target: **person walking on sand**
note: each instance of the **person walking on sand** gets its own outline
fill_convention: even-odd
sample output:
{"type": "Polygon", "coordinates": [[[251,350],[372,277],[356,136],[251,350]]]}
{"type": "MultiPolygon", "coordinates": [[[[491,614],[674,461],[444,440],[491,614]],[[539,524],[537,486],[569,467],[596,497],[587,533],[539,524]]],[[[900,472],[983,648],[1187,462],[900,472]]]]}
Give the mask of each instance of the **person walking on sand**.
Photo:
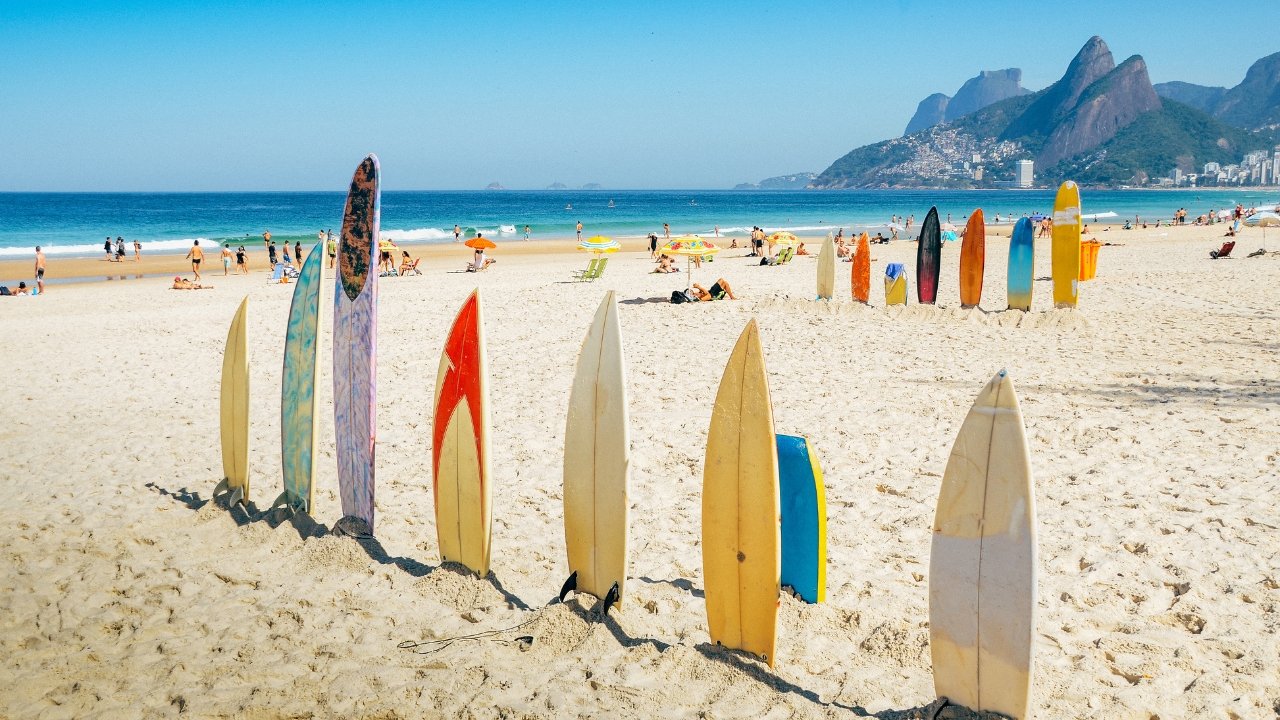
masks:
{"type": "Polygon", "coordinates": [[[328,266],[331,270],[335,264],[337,245],[336,241],[332,233],[326,230],[325,237],[326,246],[328,257],[328,266]]]}
{"type": "Polygon", "coordinates": [[[456,223],[453,230],[455,237],[455,242],[460,242],[461,227],[456,223]]]}
{"type": "Polygon", "coordinates": [[[581,238],[581,235],[583,227],[581,221],[577,221],[576,228],[577,238],[580,242],[581,238]]]}
{"type": "Polygon", "coordinates": [[[300,267],[302,263],[303,257],[302,247],[300,241],[295,241],[294,256],[297,260],[300,267]]]}
{"type": "Polygon", "coordinates": [[[524,240],[529,242],[530,238],[530,232],[531,228],[527,223],[524,227],[524,240]]]}
{"type": "Polygon", "coordinates": [[[245,249],[242,244],[238,248],[235,254],[236,256],[237,270],[239,274],[248,274],[247,261],[247,254],[245,249]]]}
{"type": "Polygon", "coordinates": [[[46,266],[46,260],[40,246],[35,246],[35,263],[34,267],[38,294],[43,295],[45,291],[43,282],[46,266]]]}
{"type": "Polygon", "coordinates": [[[139,240],[135,239],[133,242],[133,246],[135,254],[135,262],[140,262],[140,256],[141,244],[139,240]]]}
{"type": "Polygon", "coordinates": [[[664,239],[670,240],[670,229],[669,224],[664,222],[663,225],[664,235],[664,239]]]}
{"type": "Polygon", "coordinates": [[[123,262],[126,252],[123,238],[118,236],[117,238],[116,253],[116,260],[119,262],[123,262]]]}
{"type": "Polygon", "coordinates": [[[199,245],[199,240],[197,239],[185,258],[191,260],[193,273],[197,281],[201,279],[199,267],[203,259],[203,252],[199,245]]]}
{"type": "Polygon", "coordinates": [[[264,245],[269,245],[271,242],[271,234],[269,230],[265,230],[262,236],[264,240],[264,245]]]}
{"type": "Polygon", "coordinates": [[[271,269],[274,270],[277,263],[277,250],[274,242],[269,242],[267,248],[271,269]]]}
{"type": "Polygon", "coordinates": [[[227,247],[223,245],[221,252],[221,257],[224,269],[224,277],[229,275],[230,265],[232,257],[232,251],[227,247]]]}
{"type": "Polygon", "coordinates": [[[104,249],[107,261],[112,261],[113,252],[112,249],[112,244],[110,236],[107,236],[104,242],[104,249]]]}

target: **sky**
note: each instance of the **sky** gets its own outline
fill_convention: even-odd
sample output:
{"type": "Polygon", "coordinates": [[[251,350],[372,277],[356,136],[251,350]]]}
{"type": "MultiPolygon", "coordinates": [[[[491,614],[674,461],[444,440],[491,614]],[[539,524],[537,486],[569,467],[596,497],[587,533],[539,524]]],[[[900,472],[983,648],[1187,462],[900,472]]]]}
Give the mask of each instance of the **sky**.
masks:
{"type": "Polygon", "coordinates": [[[1265,21],[1262,2],[1246,1],[1139,3],[1083,1],[1052,18],[1024,2],[642,2],[638,3],[544,2],[80,2],[0,0],[0,191],[343,190],[364,153],[378,153],[387,190],[480,189],[494,181],[514,190],[597,183],[609,188],[723,188],[791,172],[820,171],[854,147],[900,135],[919,101],[935,91],[951,95],[979,70],[1021,67],[1024,87],[1037,91],[1057,80],[1080,47],[1094,34],[1102,36],[1119,62],[1136,53],[1146,58],[1153,83],[1174,80],[1230,87],[1240,82],[1251,63],[1280,49],[1280,34],[1243,31],[1265,21]]]}

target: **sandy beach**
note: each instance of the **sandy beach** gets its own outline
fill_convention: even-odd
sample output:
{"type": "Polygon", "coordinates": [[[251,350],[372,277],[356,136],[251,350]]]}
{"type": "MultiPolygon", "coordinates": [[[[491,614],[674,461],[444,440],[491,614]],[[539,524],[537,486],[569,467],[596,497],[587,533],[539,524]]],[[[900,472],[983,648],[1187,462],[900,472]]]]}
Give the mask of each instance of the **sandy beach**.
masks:
{"type": "MultiPolygon", "coordinates": [[[[269,285],[260,246],[248,277],[205,272],[211,291],[169,291],[172,275],[191,276],[179,254],[123,263],[50,258],[50,277],[165,274],[161,277],[54,285],[40,298],[0,298],[7,381],[0,385],[4,568],[0,576],[0,717],[453,718],[655,717],[754,718],[914,717],[934,698],[928,642],[928,577],[931,525],[941,477],[958,428],[980,388],[1006,367],[1020,395],[1035,476],[1040,546],[1034,707],[1039,718],[1268,718],[1280,714],[1280,313],[1275,305],[1280,256],[1245,257],[1262,244],[1259,230],[1247,230],[1230,260],[1211,261],[1222,227],[1103,231],[1097,279],[1083,283],[1079,310],[1051,310],[1050,282],[1036,281],[1033,313],[959,309],[957,242],[946,245],[938,306],[885,309],[881,279],[886,262],[906,262],[914,286],[915,243],[873,246],[872,308],[849,302],[849,264],[838,265],[837,301],[814,302],[815,257],[765,269],[734,249],[693,271],[694,282],[730,281],[740,300],[675,306],[666,301],[686,276],[653,274],[647,251],[628,245],[594,284],[571,281],[589,259],[565,241],[501,243],[490,271],[463,273],[469,251],[452,244],[413,247],[424,275],[381,279],[378,331],[377,537],[371,541],[335,536],[327,530],[339,517],[328,352],[332,275],[324,282],[320,465],[314,520],[274,524],[260,514],[280,490],[279,409],[283,336],[293,285],[269,285]],[[753,316],[760,324],[778,432],[809,436],[825,470],[829,530],[828,601],[818,606],[782,597],[777,667],[709,645],[701,577],[700,511],[703,456],[713,398],[732,345],[753,316]],[[577,349],[606,290],[617,290],[629,376],[632,452],[630,583],[622,607],[601,621],[589,599],[553,602],[566,575],[560,468],[567,401],[577,349]],[[440,347],[458,306],[479,285],[489,352],[494,480],[493,575],[484,580],[439,565],[431,491],[430,413],[440,347]],[[223,474],[218,441],[219,381],[227,324],[244,296],[250,297],[252,508],[232,513],[209,497],[223,474]],[[419,655],[397,644],[477,635],[419,655]]],[[[982,307],[1003,309],[1007,240],[990,239],[982,307]]],[[[29,278],[31,262],[0,262],[0,278],[29,278]]],[[[1048,242],[1039,242],[1035,275],[1048,276],[1048,242]]]]}

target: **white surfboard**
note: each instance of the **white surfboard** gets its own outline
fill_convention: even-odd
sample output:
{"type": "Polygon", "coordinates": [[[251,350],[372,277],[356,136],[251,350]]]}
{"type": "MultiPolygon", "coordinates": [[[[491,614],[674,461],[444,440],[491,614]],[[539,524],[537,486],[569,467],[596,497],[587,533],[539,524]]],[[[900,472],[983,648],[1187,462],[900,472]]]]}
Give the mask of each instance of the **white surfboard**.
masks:
{"type": "Polygon", "coordinates": [[[943,476],[934,524],[929,581],[931,650],[936,694],[972,709],[1004,713],[1015,718],[1028,718],[1032,694],[1033,640],[1036,599],[1036,516],[1029,457],[1023,422],[1013,384],[1003,369],[983,389],[962,424],[943,476]]]}
{"type": "Polygon", "coordinates": [[[818,259],[817,270],[817,299],[831,300],[834,296],[836,251],[833,238],[829,235],[823,243],[818,259]]]}
{"type": "Polygon", "coordinates": [[[582,345],[570,395],[565,438],[563,478],[564,519],[570,579],[565,588],[586,592],[603,600],[622,601],[627,573],[628,527],[629,437],[625,366],[615,292],[609,291],[598,309],[582,345]]]}

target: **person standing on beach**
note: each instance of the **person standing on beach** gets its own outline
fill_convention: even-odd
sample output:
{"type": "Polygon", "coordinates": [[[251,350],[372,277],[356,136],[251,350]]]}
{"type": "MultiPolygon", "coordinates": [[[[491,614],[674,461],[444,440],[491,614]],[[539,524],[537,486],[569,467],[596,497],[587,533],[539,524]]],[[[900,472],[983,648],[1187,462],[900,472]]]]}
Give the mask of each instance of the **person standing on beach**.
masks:
{"type": "Polygon", "coordinates": [[[530,238],[530,226],[526,224],[524,227],[524,240],[529,242],[530,238]]]}
{"type": "Polygon", "coordinates": [[[203,258],[203,252],[199,246],[199,240],[197,239],[188,253],[186,258],[191,260],[193,273],[198,282],[201,278],[199,268],[203,258]]]}
{"type": "Polygon", "coordinates": [[[326,231],[325,235],[326,241],[326,246],[329,264],[328,266],[331,270],[335,264],[337,245],[336,241],[330,231],[326,231]]]}
{"type": "Polygon", "coordinates": [[[221,252],[221,257],[224,268],[224,277],[229,275],[230,264],[232,256],[231,250],[227,247],[223,245],[221,252]]]}
{"type": "Polygon", "coordinates": [[[35,263],[34,267],[38,294],[44,294],[45,291],[43,282],[46,266],[46,260],[40,246],[35,246],[35,263]]]}
{"type": "Polygon", "coordinates": [[[139,240],[135,239],[133,242],[133,246],[135,253],[135,262],[140,262],[140,256],[141,244],[139,240]]]}
{"type": "Polygon", "coordinates": [[[581,221],[577,221],[576,228],[577,238],[580,242],[581,238],[581,235],[583,227],[581,221]]]}
{"type": "Polygon", "coordinates": [[[303,257],[302,247],[300,241],[295,241],[294,256],[297,260],[300,267],[302,263],[303,257]]]}
{"type": "Polygon", "coordinates": [[[453,230],[455,237],[455,242],[460,242],[461,227],[456,223],[453,230]]]}
{"type": "Polygon", "coordinates": [[[670,239],[670,228],[668,223],[663,223],[664,239],[670,239]]]}
{"type": "Polygon", "coordinates": [[[112,244],[110,236],[107,236],[104,243],[104,249],[106,256],[106,261],[111,261],[113,253],[112,252],[112,244]]]}
{"type": "Polygon", "coordinates": [[[123,238],[118,236],[117,238],[116,253],[116,258],[118,262],[122,262],[126,254],[124,242],[123,238]]]}
{"type": "Polygon", "coordinates": [[[274,270],[277,263],[277,250],[274,242],[268,242],[267,250],[268,252],[270,266],[274,270]]]}
{"type": "Polygon", "coordinates": [[[271,234],[269,230],[263,232],[264,245],[269,245],[271,241],[271,234]]]}
{"type": "Polygon", "coordinates": [[[248,274],[247,261],[247,254],[243,245],[240,245],[236,252],[237,271],[241,274],[248,274]]]}

